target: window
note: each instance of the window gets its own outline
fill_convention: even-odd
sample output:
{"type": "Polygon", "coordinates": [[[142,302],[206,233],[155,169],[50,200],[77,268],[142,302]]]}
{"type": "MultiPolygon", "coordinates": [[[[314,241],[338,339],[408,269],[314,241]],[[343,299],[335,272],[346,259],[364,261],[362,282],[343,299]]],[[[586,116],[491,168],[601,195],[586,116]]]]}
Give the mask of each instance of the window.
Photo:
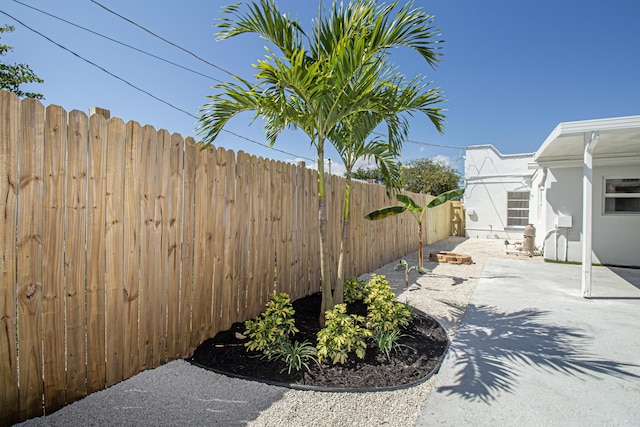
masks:
{"type": "Polygon", "coordinates": [[[617,178],[615,179],[605,179],[604,214],[617,214],[640,213],[640,178],[617,178]]]}
{"type": "Polygon", "coordinates": [[[507,226],[525,226],[529,224],[529,209],[530,191],[520,191],[518,192],[508,192],[507,207],[507,226]]]}

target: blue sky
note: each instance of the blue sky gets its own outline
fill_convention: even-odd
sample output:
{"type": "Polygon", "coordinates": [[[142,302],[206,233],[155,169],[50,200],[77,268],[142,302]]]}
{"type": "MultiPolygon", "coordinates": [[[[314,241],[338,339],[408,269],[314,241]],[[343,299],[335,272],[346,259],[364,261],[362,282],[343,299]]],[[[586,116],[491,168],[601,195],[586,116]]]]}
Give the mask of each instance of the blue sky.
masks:
{"type": "MultiPolygon", "coordinates": [[[[445,132],[440,135],[422,115],[411,118],[410,140],[403,150],[402,162],[427,157],[443,159],[461,171],[465,145],[491,144],[504,154],[534,152],[559,122],[640,114],[640,0],[415,0],[415,4],[434,16],[444,41],[442,63],[433,71],[410,49],[393,52],[393,60],[407,76],[421,74],[443,89],[446,97],[447,120],[445,132]]],[[[231,79],[226,73],[166,43],[87,0],[20,0],[21,2],[200,73],[193,73],[104,39],[43,14],[13,0],[3,0],[0,9],[59,44],[160,99],[195,116],[217,82],[231,79]]],[[[27,63],[46,83],[27,88],[45,94],[45,103],[86,111],[93,106],[108,108],[112,116],[195,137],[195,118],[141,92],[66,51],[1,13],[0,24],[13,24],[17,31],[3,36],[0,42],[14,46],[14,51],[2,59],[8,63],[27,63]]],[[[264,56],[264,41],[250,34],[216,43],[213,24],[221,15],[221,6],[235,2],[204,0],[168,1],[95,0],[101,4],[225,70],[244,77],[253,75],[251,64],[264,56]]],[[[272,150],[241,137],[265,144],[261,121],[251,124],[250,114],[236,116],[225,128],[242,137],[223,132],[214,145],[282,161],[315,159],[315,153],[304,133],[284,132],[272,150]]],[[[279,8],[296,17],[306,29],[317,12],[317,1],[278,0],[279,8]]],[[[332,172],[341,171],[337,155],[330,148],[325,156],[332,160],[332,172]]]]}

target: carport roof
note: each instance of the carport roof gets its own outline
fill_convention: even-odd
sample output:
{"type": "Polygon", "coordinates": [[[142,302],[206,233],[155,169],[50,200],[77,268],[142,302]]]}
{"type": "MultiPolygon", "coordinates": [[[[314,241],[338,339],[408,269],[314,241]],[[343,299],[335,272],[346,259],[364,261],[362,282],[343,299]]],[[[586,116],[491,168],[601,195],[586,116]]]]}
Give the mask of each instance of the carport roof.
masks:
{"type": "Polygon", "coordinates": [[[589,141],[592,132],[599,132],[600,139],[593,153],[594,164],[631,164],[640,163],[640,116],[631,116],[560,123],[550,134],[534,155],[534,160],[537,166],[579,166],[583,164],[585,142],[589,141]]]}

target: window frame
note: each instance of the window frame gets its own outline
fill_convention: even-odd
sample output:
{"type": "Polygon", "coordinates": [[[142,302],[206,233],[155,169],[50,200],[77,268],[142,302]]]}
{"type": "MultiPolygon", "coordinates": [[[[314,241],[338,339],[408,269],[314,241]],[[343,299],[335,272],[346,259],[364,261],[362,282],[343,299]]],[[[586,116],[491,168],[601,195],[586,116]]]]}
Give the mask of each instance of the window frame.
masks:
{"type": "Polygon", "coordinates": [[[527,226],[530,222],[531,206],[531,190],[519,190],[514,191],[507,191],[506,216],[506,228],[523,228],[527,226]],[[510,211],[522,211],[526,210],[527,214],[525,224],[511,224],[509,219],[517,219],[521,220],[525,218],[520,216],[515,217],[510,215],[510,211]],[[509,205],[511,201],[523,201],[526,200],[527,204],[527,208],[510,208],[509,205]],[[511,194],[513,193],[526,194],[527,196],[526,198],[518,199],[512,199],[511,194]]]}
{"type": "Polygon", "coordinates": [[[639,186],[640,184],[640,176],[634,177],[603,177],[602,198],[602,215],[610,216],[613,215],[622,215],[626,216],[631,215],[640,215],[640,209],[633,211],[617,211],[615,210],[611,211],[607,210],[607,200],[626,199],[640,199],[640,192],[636,193],[621,193],[611,192],[613,193],[607,192],[609,181],[636,181],[639,186]]]}

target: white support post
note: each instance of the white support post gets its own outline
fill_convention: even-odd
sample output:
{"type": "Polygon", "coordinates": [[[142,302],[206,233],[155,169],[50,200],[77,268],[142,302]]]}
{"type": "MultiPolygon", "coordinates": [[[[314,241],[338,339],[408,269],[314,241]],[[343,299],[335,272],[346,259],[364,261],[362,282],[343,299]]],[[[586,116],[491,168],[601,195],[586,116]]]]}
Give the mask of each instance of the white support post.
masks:
{"type": "Polygon", "coordinates": [[[585,133],[584,138],[583,188],[583,213],[582,236],[582,294],[583,298],[591,298],[592,271],[592,218],[593,196],[592,189],[593,185],[592,181],[593,177],[593,151],[599,140],[601,134],[597,131],[589,133],[585,133]]]}

